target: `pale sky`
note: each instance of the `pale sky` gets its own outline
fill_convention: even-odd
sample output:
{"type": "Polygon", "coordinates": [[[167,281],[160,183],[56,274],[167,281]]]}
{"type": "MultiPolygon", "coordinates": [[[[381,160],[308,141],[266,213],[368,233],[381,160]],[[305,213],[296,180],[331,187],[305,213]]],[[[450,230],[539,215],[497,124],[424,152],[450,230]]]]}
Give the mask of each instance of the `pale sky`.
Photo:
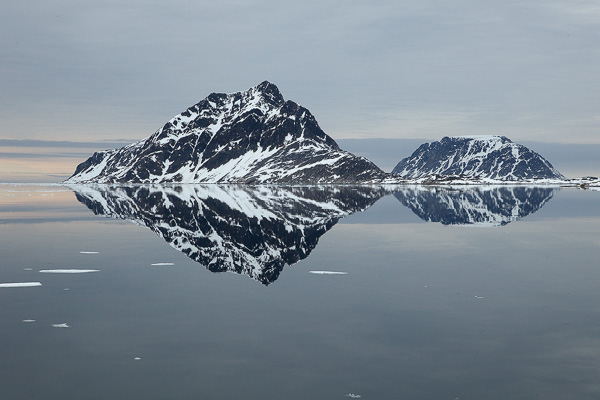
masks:
{"type": "Polygon", "coordinates": [[[335,138],[414,138],[436,140],[448,135],[501,134],[516,142],[529,141],[600,144],[600,2],[584,0],[509,0],[331,1],[231,1],[116,1],[30,0],[25,2],[5,1],[0,6],[0,139],[31,139],[87,141],[126,139],[133,141],[148,136],[173,116],[212,93],[243,91],[267,79],[277,85],[285,98],[309,108],[325,131],[335,138]]]}

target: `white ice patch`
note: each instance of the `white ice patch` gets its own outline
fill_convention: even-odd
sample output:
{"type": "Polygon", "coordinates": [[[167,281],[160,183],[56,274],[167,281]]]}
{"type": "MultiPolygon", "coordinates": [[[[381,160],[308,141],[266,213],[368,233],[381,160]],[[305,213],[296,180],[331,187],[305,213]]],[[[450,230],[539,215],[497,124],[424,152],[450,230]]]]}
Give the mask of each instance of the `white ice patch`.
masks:
{"type": "Polygon", "coordinates": [[[476,294],[475,298],[479,299],[483,299],[486,297],[482,296],[477,296],[476,294]]]}
{"type": "Polygon", "coordinates": [[[0,283],[0,288],[11,288],[28,287],[32,287],[41,286],[43,285],[39,282],[19,282],[15,283],[0,283]]]}
{"type": "Polygon", "coordinates": [[[37,321],[33,319],[32,319],[26,319],[21,321],[24,323],[32,323],[37,321]]]}
{"type": "Polygon", "coordinates": [[[99,254],[99,252],[95,251],[81,251],[78,253],[83,254],[99,254]]]}
{"type": "Polygon", "coordinates": [[[331,271],[327,271],[323,270],[323,271],[316,270],[314,271],[310,271],[308,272],[312,274],[325,275],[346,275],[347,273],[348,272],[331,271]]]}
{"type": "Polygon", "coordinates": [[[66,323],[60,323],[58,324],[52,324],[51,326],[55,328],[70,328],[71,326],[66,323]]]}
{"type": "Polygon", "coordinates": [[[137,360],[135,361],[140,360],[142,359],[139,357],[135,357],[134,360],[137,360]]]}
{"type": "Polygon", "coordinates": [[[345,396],[345,397],[356,398],[360,398],[363,396],[356,394],[350,393],[346,395],[345,396]]]}
{"type": "Polygon", "coordinates": [[[77,274],[84,273],[99,272],[99,270],[89,269],[54,269],[50,270],[41,270],[38,272],[43,273],[66,274],[77,274]]]}
{"type": "Polygon", "coordinates": [[[150,265],[155,266],[170,266],[175,265],[174,263],[166,262],[161,262],[157,263],[153,263],[150,265]]]}

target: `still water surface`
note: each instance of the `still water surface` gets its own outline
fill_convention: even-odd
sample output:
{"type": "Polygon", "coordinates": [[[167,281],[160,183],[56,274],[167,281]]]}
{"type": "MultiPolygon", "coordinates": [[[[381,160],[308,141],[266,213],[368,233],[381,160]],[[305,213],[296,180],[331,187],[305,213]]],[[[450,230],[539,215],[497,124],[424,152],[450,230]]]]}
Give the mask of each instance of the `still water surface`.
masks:
{"type": "Polygon", "coordinates": [[[600,192],[552,188],[425,188],[327,187],[307,188],[220,186],[67,187],[1,185],[0,189],[1,283],[40,282],[40,287],[0,287],[0,387],[2,399],[167,399],[345,399],[358,396],[362,399],[593,399],[600,397],[600,192]]]}

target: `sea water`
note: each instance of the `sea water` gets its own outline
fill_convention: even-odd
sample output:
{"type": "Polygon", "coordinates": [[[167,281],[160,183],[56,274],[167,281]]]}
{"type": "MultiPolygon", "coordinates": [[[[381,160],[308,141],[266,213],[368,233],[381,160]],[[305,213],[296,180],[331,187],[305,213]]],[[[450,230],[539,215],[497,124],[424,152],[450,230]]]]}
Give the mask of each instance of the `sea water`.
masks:
{"type": "Polygon", "coordinates": [[[0,291],[0,397],[4,399],[131,399],[355,399],[596,399],[600,391],[600,192],[563,188],[520,190],[406,188],[359,191],[353,200],[347,191],[323,188],[251,188],[227,187],[123,189],[107,187],[88,192],[60,186],[0,185],[0,226],[1,240],[0,291]]]}

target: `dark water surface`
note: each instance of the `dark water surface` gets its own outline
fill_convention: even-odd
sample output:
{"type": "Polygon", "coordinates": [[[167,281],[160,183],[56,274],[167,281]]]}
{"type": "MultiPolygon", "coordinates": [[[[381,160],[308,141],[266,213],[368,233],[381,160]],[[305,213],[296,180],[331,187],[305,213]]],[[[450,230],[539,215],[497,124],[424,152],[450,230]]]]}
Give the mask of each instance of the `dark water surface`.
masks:
{"type": "Polygon", "coordinates": [[[350,393],[364,399],[595,399],[600,397],[600,192],[541,187],[436,189],[430,188],[325,187],[309,188],[217,186],[77,187],[0,185],[0,283],[41,282],[38,287],[0,287],[0,399],[348,399],[350,393]],[[43,273],[39,270],[98,270],[86,273],[43,273]]]}

